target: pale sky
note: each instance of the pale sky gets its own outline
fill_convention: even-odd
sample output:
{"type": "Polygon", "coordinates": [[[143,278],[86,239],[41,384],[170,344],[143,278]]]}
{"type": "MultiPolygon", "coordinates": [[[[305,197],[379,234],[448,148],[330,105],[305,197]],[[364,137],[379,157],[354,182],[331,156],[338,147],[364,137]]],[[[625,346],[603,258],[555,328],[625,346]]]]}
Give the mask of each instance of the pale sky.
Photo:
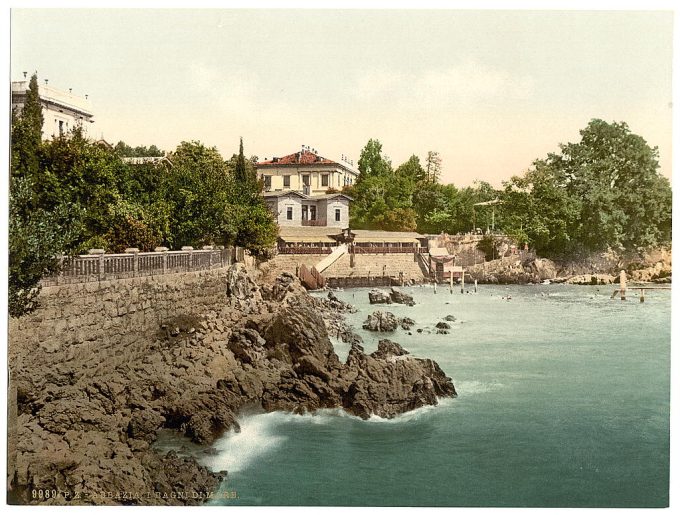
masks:
{"type": "Polygon", "coordinates": [[[593,118],[627,122],[632,131],[660,150],[661,173],[671,176],[671,81],[673,13],[666,12],[388,10],[82,10],[14,9],[11,16],[11,77],[15,81],[36,70],[41,81],[48,77],[50,86],[90,96],[96,119],[96,134],[115,144],[120,139],[133,146],[153,144],[170,151],[182,140],[197,140],[218,148],[226,159],[237,150],[239,137],[243,136],[246,154],[267,158],[293,153],[304,143],[332,160],[345,153],[355,160],[370,137],[379,139],[395,167],[416,153],[423,161],[428,150],[439,151],[443,160],[443,181],[466,187],[478,178],[499,187],[502,181],[527,169],[532,161],[558,149],[558,144],[579,140],[578,132],[593,118]]]}

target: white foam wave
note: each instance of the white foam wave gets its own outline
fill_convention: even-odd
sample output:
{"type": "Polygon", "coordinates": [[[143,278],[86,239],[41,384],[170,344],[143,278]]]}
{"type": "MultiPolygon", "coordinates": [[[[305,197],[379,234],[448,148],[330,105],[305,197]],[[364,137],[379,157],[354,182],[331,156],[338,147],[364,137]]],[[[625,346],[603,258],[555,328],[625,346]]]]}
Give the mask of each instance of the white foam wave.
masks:
{"type": "Polygon", "coordinates": [[[240,421],[240,432],[230,431],[215,442],[214,446],[215,454],[201,457],[200,462],[214,472],[227,471],[231,474],[236,473],[247,468],[254,460],[260,459],[285,441],[287,437],[279,433],[280,425],[291,423],[299,424],[326,425],[338,422],[338,418],[351,419],[359,423],[379,423],[398,424],[417,420],[428,415],[434,410],[451,406],[454,399],[450,398],[439,399],[438,406],[425,406],[389,419],[373,416],[364,421],[339,408],[319,410],[313,413],[307,413],[302,415],[285,412],[276,412],[244,416],[240,421]]]}
{"type": "Polygon", "coordinates": [[[241,432],[231,431],[215,442],[214,447],[217,452],[214,456],[208,456],[201,460],[204,465],[214,471],[221,471],[225,470],[231,473],[240,471],[247,467],[249,463],[267,453],[284,441],[285,437],[276,434],[275,428],[277,424],[275,419],[276,413],[244,416],[240,421],[241,432]]]}
{"type": "Polygon", "coordinates": [[[503,384],[495,382],[493,383],[486,383],[474,380],[472,381],[454,381],[455,386],[459,397],[491,392],[503,387],[503,384]]]}
{"type": "Polygon", "coordinates": [[[373,423],[400,424],[421,419],[430,415],[436,410],[450,408],[455,403],[455,398],[440,398],[437,405],[429,405],[423,406],[414,410],[403,413],[393,418],[389,419],[373,415],[366,422],[373,423]]]}

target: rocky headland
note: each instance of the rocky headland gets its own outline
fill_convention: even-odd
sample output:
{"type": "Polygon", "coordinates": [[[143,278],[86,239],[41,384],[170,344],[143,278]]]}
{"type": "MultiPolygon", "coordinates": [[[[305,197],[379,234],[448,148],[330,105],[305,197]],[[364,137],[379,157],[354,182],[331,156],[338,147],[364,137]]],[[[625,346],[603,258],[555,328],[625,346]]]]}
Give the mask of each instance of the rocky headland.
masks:
{"type": "MultiPolygon", "coordinates": [[[[229,471],[217,473],[207,470],[191,458],[183,458],[172,452],[160,456],[152,447],[159,429],[173,429],[207,447],[229,429],[238,430],[239,413],[248,410],[311,412],[323,408],[341,408],[358,417],[389,417],[457,395],[453,383],[433,360],[414,357],[394,341],[381,340],[375,353],[365,353],[360,339],[344,322],[343,313],[354,309],[331,295],[319,299],[308,295],[295,276],[285,273],[265,283],[239,264],[231,267],[223,285],[222,305],[199,312],[182,312],[181,303],[173,316],[158,319],[156,335],[150,338],[132,326],[124,330],[123,339],[140,349],[134,356],[114,347],[99,355],[97,337],[77,334],[79,345],[56,344],[46,352],[45,342],[15,344],[10,333],[10,431],[8,481],[11,502],[43,504],[121,504],[182,505],[203,503],[229,471]],[[335,353],[328,336],[329,332],[352,344],[344,364],[335,353]],[[95,349],[84,354],[82,348],[95,349]]],[[[44,317],[38,314],[32,319],[39,323],[44,317]]]]}

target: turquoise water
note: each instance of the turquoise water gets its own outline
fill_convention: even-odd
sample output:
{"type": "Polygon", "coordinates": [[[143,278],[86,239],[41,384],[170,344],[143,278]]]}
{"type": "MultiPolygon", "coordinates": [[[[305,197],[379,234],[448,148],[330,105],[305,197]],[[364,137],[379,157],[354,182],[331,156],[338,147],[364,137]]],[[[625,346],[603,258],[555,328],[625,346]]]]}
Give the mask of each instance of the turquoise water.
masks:
{"type": "MultiPolygon", "coordinates": [[[[625,302],[608,298],[614,287],[582,287],[563,285],[513,286],[483,286],[477,294],[463,295],[440,288],[435,296],[430,288],[404,288],[415,296],[417,307],[393,305],[386,308],[397,315],[416,319],[412,337],[399,329],[392,337],[416,356],[433,357],[453,380],[459,395],[432,408],[424,408],[389,421],[375,418],[363,421],[334,410],[303,416],[279,413],[243,416],[241,434],[228,434],[217,443],[218,456],[201,456],[203,462],[216,470],[230,471],[222,489],[236,492],[239,498],[218,501],[222,504],[273,505],[485,506],[660,507],[668,504],[670,351],[670,291],[652,291],[642,305],[634,295],[625,302]],[[416,328],[430,328],[449,313],[457,318],[449,335],[416,334],[416,328]]],[[[368,304],[366,288],[339,292],[337,297],[355,304],[360,312],[349,316],[356,328],[374,307],[368,304]]],[[[368,353],[376,348],[378,336],[359,329],[368,353]]],[[[338,343],[337,352],[344,357],[348,348],[338,343]]]]}

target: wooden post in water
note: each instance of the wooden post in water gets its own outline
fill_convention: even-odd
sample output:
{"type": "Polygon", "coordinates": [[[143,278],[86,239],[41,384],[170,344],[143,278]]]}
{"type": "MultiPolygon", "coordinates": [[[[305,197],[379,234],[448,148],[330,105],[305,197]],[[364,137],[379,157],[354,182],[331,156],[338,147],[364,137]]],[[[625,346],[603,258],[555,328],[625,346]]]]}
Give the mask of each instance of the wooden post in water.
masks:
{"type": "Polygon", "coordinates": [[[435,295],[437,292],[437,286],[436,277],[433,283],[433,289],[435,295]]]}
{"type": "Polygon", "coordinates": [[[451,270],[450,275],[450,294],[454,293],[453,292],[453,273],[451,270]]]}
{"type": "Polygon", "coordinates": [[[465,274],[464,269],[461,276],[461,294],[465,293],[464,292],[465,280],[465,274]]]}
{"type": "Polygon", "coordinates": [[[477,293],[477,279],[475,279],[474,282],[474,292],[477,293]]]}
{"type": "Polygon", "coordinates": [[[645,301],[644,293],[644,289],[641,288],[640,291],[640,297],[639,299],[640,303],[644,303],[645,301]]]}
{"type": "Polygon", "coordinates": [[[625,270],[621,270],[620,275],[620,297],[622,301],[626,301],[626,275],[625,270]]]}

